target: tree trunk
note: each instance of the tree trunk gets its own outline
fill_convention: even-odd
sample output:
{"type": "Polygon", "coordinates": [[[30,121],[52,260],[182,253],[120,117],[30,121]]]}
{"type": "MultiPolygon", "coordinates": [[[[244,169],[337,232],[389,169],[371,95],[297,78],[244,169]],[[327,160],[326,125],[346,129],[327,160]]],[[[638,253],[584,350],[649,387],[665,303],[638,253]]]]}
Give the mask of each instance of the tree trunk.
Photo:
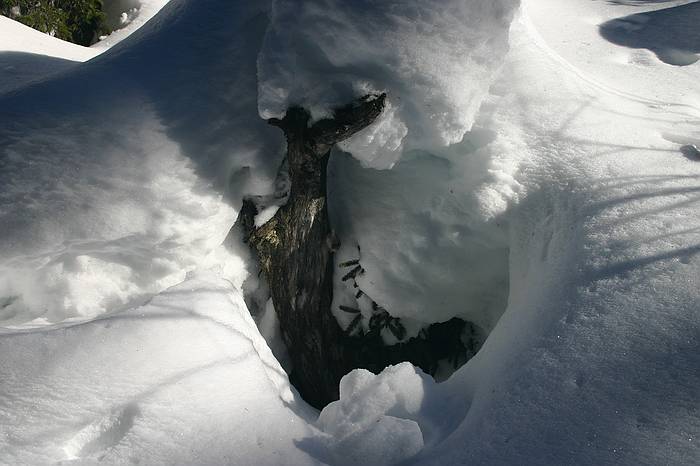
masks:
{"type": "Polygon", "coordinates": [[[257,210],[251,200],[245,200],[237,224],[258,258],[261,269],[267,281],[285,342],[293,365],[291,380],[307,402],[319,409],[337,399],[340,379],[352,369],[363,367],[377,373],[388,365],[408,360],[430,372],[435,372],[438,360],[451,358],[462,359],[460,355],[477,349],[467,347],[461,342],[466,323],[458,319],[431,326],[422,336],[391,346],[385,346],[378,331],[352,337],[341,329],[331,310],[334,266],[333,253],[335,240],[329,223],[326,194],[326,169],[332,146],[371,124],[383,111],[386,95],[368,96],[336,111],[333,118],[322,120],[309,127],[309,112],[299,107],[290,108],[283,120],[271,119],[270,124],[280,127],[285,133],[288,145],[287,154],[291,184],[289,199],[266,224],[255,230],[253,220],[257,210]]]}

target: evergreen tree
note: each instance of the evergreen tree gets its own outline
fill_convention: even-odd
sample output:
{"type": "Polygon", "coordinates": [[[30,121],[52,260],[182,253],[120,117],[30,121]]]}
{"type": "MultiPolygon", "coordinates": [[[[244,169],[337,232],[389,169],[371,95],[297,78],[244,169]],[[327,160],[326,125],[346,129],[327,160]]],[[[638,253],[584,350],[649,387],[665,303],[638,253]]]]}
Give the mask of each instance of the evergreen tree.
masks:
{"type": "Polygon", "coordinates": [[[16,20],[30,27],[64,40],[87,46],[96,42],[100,35],[110,32],[105,24],[105,17],[102,0],[0,0],[0,13],[16,20]]]}

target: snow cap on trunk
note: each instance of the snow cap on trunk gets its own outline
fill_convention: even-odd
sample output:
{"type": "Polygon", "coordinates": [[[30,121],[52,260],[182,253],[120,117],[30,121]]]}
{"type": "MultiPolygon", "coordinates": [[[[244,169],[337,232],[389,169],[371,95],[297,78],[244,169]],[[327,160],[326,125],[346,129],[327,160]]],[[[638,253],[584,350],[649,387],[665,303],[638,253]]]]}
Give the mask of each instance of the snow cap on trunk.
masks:
{"type": "Polygon", "coordinates": [[[399,159],[402,149],[439,147],[459,142],[472,125],[477,111],[508,48],[508,31],[517,0],[459,0],[369,1],[346,2],[339,0],[274,0],[271,21],[258,62],[259,82],[259,113],[264,118],[282,117],[288,107],[298,104],[308,108],[316,119],[327,116],[332,108],[344,104],[358,96],[372,91],[388,93],[390,102],[385,111],[386,115],[371,127],[353,137],[346,147],[368,167],[389,168],[399,159]]]}

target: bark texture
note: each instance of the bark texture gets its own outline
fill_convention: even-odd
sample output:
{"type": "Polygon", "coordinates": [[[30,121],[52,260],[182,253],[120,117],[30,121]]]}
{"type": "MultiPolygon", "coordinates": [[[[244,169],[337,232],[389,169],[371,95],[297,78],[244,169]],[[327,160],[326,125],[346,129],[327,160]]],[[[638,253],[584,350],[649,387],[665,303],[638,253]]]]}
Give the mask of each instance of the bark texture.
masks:
{"type": "Polygon", "coordinates": [[[274,119],[268,122],[284,130],[288,144],[287,155],[291,188],[288,200],[267,223],[255,230],[253,219],[257,210],[251,200],[245,200],[237,223],[249,245],[257,256],[261,270],[267,281],[280,324],[282,335],[293,364],[292,382],[307,402],[319,409],[338,398],[339,380],[352,369],[363,367],[377,373],[388,365],[408,360],[429,372],[434,373],[439,360],[461,358],[454,353],[467,354],[468,350],[462,340],[467,323],[458,319],[432,326],[419,337],[391,346],[385,346],[378,331],[352,336],[340,327],[331,310],[334,269],[333,253],[335,240],[329,223],[326,194],[326,169],[332,146],[371,124],[382,112],[386,96],[368,96],[336,111],[333,118],[320,121],[309,127],[309,113],[300,107],[290,108],[282,120],[274,119]]]}

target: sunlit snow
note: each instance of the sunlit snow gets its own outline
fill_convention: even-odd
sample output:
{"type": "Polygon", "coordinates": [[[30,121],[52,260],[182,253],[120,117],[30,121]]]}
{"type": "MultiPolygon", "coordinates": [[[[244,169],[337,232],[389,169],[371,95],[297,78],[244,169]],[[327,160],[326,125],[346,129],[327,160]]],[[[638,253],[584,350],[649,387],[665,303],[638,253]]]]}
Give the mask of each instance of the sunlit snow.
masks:
{"type": "MultiPolygon", "coordinates": [[[[0,16],[0,464],[543,464],[696,464],[700,461],[698,395],[700,384],[700,161],[691,148],[700,146],[700,65],[697,44],[698,3],[688,1],[578,0],[488,0],[396,2],[173,0],[169,2],[111,2],[126,13],[125,28],[89,49],[62,42],[0,16]],[[378,374],[356,369],[340,382],[341,398],[318,413],[303,402],[287,379],[288,361],[271,301],[252,317],[242,297],[252,260],[231,230],[244,195],[271,196],[286,146],[281,133],[263,120],[301,104],[321,118],[334,106],[370,91],[388,92],[388,107],[375,124],[334,150],[328,176],[330,215],[342,243],[336,260],[359,260],[366,271],[358,282],[362,290],[415,333],[428,324],[460,317],[475,323],[488,337],[479,354],[441,384],[406,362],[378,374]]],[[[334,305],[355,303],[355,292],[337,279],[334,305]]],[[[260,225],[274,213],[274,205],[255,219],[260,225]]]]}

